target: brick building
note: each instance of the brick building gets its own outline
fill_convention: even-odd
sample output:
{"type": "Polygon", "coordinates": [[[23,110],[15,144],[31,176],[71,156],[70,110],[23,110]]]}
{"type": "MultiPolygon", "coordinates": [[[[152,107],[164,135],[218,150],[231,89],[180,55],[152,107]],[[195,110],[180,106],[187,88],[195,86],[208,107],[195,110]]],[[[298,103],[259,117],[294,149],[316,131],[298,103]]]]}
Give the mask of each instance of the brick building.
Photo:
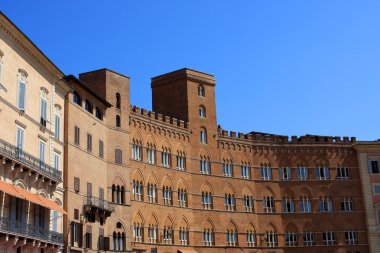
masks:
{"type": "Polygon", "coordinates": [[[1,13],[0,52],[0,159],[1,178],[0,193],[0,252],[55,252],[62,249],[66,252],[101,252],[106,251],[163,253],[192,252],[339,252],[376,252],[378,245],[378,209],[376,192],[379,154],[379,142],[356,142],[356,138],[308,135],[291,137],[258,132],[240,133],[224,130],[218,123],[216,117],[215,90],[216,81],[212,75],[189,69],[182,69],[152,78],[152,112],[130,104],[129,77],[107,69],[102,69],[80,74],[78,78],[72,75],[66,76],[31,43],[5,16],[1,13]],[[27,86],[26,104],[19,103],[20,83],[27,86]],[[32,102],[38,96],[39,104],[32,102]],[[374,196],[368,194],[373,190],[374,196]]]}

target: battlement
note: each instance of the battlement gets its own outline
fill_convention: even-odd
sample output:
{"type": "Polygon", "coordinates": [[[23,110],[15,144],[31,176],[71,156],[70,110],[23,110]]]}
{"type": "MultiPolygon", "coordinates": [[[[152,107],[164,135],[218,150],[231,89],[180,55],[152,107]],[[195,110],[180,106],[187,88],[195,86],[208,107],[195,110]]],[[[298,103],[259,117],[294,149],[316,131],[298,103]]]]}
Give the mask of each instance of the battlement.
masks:
{"type": "Polygon", "coordinates": [[[236,140],[249,141],[261,142],[270,143],[283,143],[306,144],[338,144],[340,143],[345,144],[352,143],[356,143],[356,137],[350,137],[352,138],[347,137],[333,136],[335,137],[329,136],[310,135],[298,136],[294,136],[288,137],[290,136],[272,134],[259,132],[251,132],[247,134],[239,132],[225,130],[218,126],[218,136],[222,138],[228,138],[236,140]]]}
{"type": "Polygon", "coordinates": [[[161,122],[172,125],[172,126],[181,128],[186,129],[190,128],[189,127],[189,123],[178,119],[163,115],[163,114],[151,111],[146,110],[146,109],[131,105],[130,108],[130,112],[148,119],[151,120],[156,120],[157,122],[161,122]]]}

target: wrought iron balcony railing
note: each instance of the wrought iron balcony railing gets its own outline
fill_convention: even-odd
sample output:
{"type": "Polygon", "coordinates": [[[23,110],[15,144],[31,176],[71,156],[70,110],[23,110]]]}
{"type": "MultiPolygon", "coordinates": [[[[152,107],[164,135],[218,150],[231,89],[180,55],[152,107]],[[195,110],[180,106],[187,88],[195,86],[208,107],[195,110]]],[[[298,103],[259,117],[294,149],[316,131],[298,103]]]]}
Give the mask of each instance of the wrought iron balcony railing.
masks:
{"type": "Polygon", "coordinates": [[[88,206],[94,207],[101,210],[108,212],[114,212],[115,210],[115,204],[109,202],[105,200],[92,196],[87,196],[85,199],[85,205],[88,206]]]}
{"type": "Polygon", "coordinates": [[[54,181],[61,182],[62,178],[62,173],[58,170],[30,154],[5,141],[0,139],[0,154],[6,156],[35,171],[44,176],[49,178],[54,181]]]}
{"type": "Polygon", "coordinates": [[[17,235],[28,238],[32,238],[43,241],[53,244],[57,244],[61,245],[64,243],[63,234],[56,232],[40,228],[33,225],[13,220],[7,219],[9,218],[0,217],[0,231],[4,233],[8,233],[17,235]]]}

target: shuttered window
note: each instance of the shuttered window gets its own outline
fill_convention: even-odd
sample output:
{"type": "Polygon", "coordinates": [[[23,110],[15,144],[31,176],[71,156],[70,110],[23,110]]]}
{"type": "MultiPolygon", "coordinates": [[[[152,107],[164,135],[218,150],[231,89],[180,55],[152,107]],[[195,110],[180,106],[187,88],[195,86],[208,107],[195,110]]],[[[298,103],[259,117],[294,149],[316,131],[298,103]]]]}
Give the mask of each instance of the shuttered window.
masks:
{"type": "Polygon", "coordinates": [[[99,140],[99,157],[102,158],[104,157],[104,145],[103,141],[99,140]]]}
{"type": "Polygon", "coordinates": [[[89,183],[88,181],[87,186],[87,196],[92,196],[92,183],[89,183]]]}
{"type": "Polygon", "coordinates": [[[87,151],[92,152],[92,135],[91,134],[87,134],[87,151]]]}
{"type": "Polygon", "coordinates": [[[80,143],[80,127],[79,129],[76,125],[75,127],[74,139],[74,143],[77,145],[81,144],[80,143]]]}
{"type": "Polygon", "coordinates": [[[26,85],[25,83],[20,81],[18,87],[18,109],[22,111],[25,111],[26,108],[25,107],[26,89],[26,85]]]}
{"type": "Polygon", "coordinates": [[[45,99],[41,98],[40,103],[40,124],[46,127],[47,117],[47,101],[45,99]]]}
{"type": "Polygon", "coordinates": [[[78,177],[74,177],[74,190],[77,194],[80,190],[80,179],[78,177]]]}
{"type": "Polygon", "coordinates": [[[60,138],[60,125],[61,123],[60,116],[56,115],[55,118],[55,138],[59,140],[60,138]]]}
{"type": "Polygon", "coordinates": [[[115,149],[115,163],[120,164],[122,164],[122,150],[120,149],[115,149]]]}

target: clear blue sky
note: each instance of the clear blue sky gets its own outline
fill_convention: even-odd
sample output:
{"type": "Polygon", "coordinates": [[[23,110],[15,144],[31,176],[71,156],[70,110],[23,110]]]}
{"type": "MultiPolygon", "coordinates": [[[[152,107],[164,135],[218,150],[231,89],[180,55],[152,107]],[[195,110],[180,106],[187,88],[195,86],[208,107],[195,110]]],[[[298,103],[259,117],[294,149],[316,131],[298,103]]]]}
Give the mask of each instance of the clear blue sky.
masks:
{"type": "Polygon", "coordinates": [[[322,135],[355,136],[362,140],[372,140],[380,138],[380,1],[227,1],[204,0],[194,1],[131,1],[29,1],[0,0],[0,8],[65,74],[75,74],[105,67],[115,70],[131,77],[131,103],[150,110],[151,106],[150,77],[187,67],[216,75],[217,121],[224,129],[244,132],[259,131],[288,135],[318,134],[322,135]]]}

